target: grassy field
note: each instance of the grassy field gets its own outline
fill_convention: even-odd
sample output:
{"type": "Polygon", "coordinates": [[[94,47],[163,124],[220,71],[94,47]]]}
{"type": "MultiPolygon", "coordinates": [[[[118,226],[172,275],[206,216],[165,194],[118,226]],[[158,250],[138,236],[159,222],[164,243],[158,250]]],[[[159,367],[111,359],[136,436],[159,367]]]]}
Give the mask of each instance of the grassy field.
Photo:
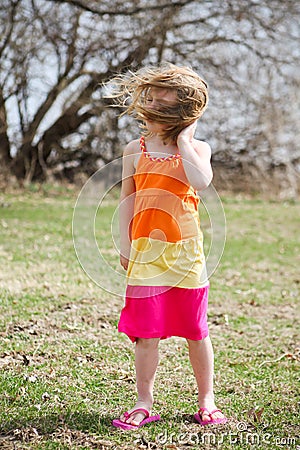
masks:
{"type": "MultiPolygon", "coordinates": [[[[217,403],[230,419],[228,424],[203,430],[192,419],[197,409],[197,390],[188,360],[186,342],[176,337],[160,343],[161,359],[156,381],[156,401],[154,411],[162,416],[162,421],[129,433],[113,429],[110,421],[133,404],[135,397],[133,347],[126,336],[117,334],[117,321],[124,300],[101,289],[86,276],[75,255],[72,239],[72,219],[76,193],[51,189],[43,193],[31,190],[21,193],[0,195],[0,252],[1,262],[0,287],[0,448],[7,449],[232,449],[300,449],[299,432],[299,264],[300,239],[299,234],[300,203],[227,196],[221,197],[227,218],[226,246],[220,265],[211,279],[209,318],[210,332],[215,351],[215,382],[217,403]]],[[[111,259],[116,271],[117,260],[112,247],[109,219],[117,204],[111,201],[103,205],[97,221],[99,245],[111,259]]]]}

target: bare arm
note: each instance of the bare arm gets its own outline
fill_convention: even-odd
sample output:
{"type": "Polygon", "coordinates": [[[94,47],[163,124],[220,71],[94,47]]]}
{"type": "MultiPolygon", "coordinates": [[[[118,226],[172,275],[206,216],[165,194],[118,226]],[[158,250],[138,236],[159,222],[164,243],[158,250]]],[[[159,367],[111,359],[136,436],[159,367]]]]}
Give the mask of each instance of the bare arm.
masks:
{"type": "Polygon", "coordinates": [[[177,139],[177,145],[181,154],[186,175],[191,185],[197,190],[202,190],[209,186],[213,176],[211,165],[211,151],[210,147],[206,142],[194,140],[194,131],[195,133],[197,122],[185,128],[179,135],[177,139]]]}
{"type": "Polygon", "coordinates": [[[129,260],[131,244],[131,222],[133,218],[135,195],[135,185],[133,177],[135,172],[134,163],[137,148],[136,141],[133,141],[126,146],[123,155],[123,161],[122,184],[119,207],[120,240],[120,262],[124,269],[127,270],[129,260]]]}

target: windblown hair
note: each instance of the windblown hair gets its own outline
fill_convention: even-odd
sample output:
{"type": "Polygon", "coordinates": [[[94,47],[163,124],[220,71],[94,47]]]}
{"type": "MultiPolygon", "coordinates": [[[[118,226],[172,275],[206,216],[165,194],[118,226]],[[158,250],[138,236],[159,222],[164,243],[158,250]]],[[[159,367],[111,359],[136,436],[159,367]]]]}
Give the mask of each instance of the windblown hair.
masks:
{"type": "Polygon", "coordinates": [[[145,120],[150,120],[167,125],[161,136],[164,142],[176,142],[177,137],[182,130],[201,117],[207,106],[208,102],[208,87],[206,82],[196,73],[188,67],[180,67],[169,63],[165,63],[157,67],[148,66],[137,71],[118,76],[112,80],[113,92],[109,97],[114,99],[114,105],[125,109],[120,115],[128,114],[140,121],[144,136],[148,138],[151,134],[147,129],[145,125],[145,120]],[[146,102],[152,88],[172,89],[176,92],[178,101],[176,105],[172,106],[159,106],[154,109],[147,108],[146,102]]]}

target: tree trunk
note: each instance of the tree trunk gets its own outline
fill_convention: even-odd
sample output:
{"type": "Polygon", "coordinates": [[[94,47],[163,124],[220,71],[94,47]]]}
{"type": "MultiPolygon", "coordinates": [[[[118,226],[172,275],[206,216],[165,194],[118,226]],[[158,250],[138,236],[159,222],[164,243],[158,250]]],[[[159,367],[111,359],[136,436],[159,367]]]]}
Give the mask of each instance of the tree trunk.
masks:
{"type": "Polygon", "coordinates": [[[8,129],[6,112],[4,99],[2,90],[0,88],[0,165],[2,173],[9,172],[12,159],[10,152],[10,144],[7,133],[7,129],[8,129]]]}

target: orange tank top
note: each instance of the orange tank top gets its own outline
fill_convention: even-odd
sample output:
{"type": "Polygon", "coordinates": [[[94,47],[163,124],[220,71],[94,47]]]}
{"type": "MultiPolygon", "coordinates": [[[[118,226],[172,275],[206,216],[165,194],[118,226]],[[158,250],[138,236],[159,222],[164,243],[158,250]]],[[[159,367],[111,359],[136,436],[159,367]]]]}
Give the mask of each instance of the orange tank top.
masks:
{"type": "Polygon", "coordinates": [[[134,212],[134,216],[132,224],[132,240],[142,237],[147,237],[168,242],[177,242],[199,236],[200,232],[200,224],[198,212],[198,207],[199,199],[195,190],[189,183],[186,176],[181,158],[179,154],[164,158],[156,158],[151,156],[146,149],[144,137],[140,140],[142,154],[141,154],[134,177],[136,193],[134,212]]]}

